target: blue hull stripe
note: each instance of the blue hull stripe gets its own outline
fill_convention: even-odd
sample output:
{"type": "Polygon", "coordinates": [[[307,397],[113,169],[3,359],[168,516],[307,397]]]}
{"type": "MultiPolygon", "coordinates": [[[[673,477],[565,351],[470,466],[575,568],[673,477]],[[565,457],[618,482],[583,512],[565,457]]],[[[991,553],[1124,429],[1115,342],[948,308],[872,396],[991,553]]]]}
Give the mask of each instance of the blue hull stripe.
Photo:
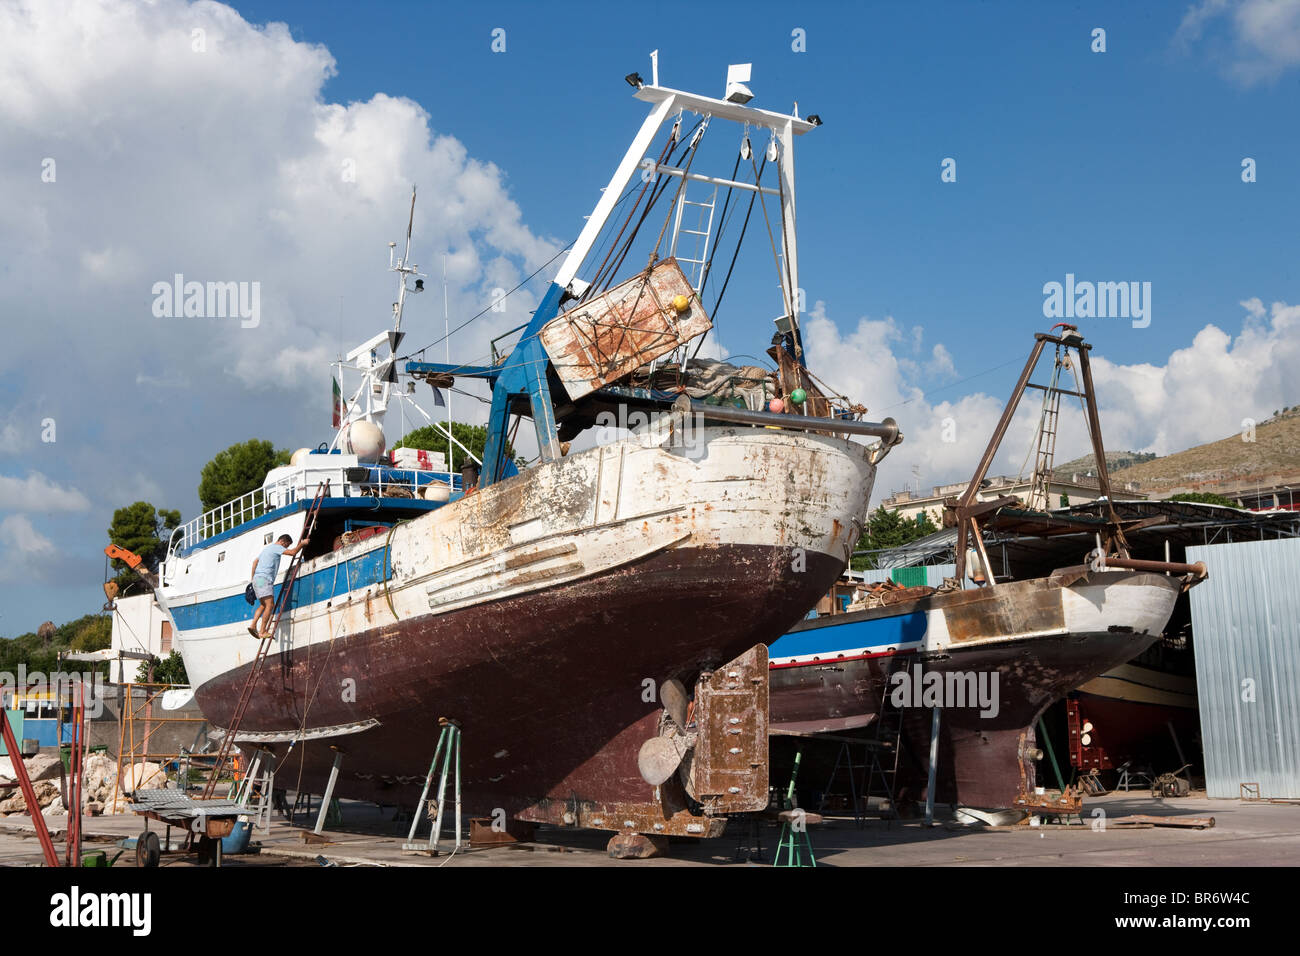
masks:
{"type": "Polygon", "coordinates": [[[849,651],[917,643],[923,640],[927,627],[927,614],[921,610],[889,617],[831,623],[836,618],[830,617],[827,624],[786,634],[769,646],[769,657],[773,659],[810,656],[827,656],[849,651]]]}
{"type": "MultiPolygon", "coordinates": [[[[322,602],[386,580],[392,575],[391,562],[385,568],[385,548],[381,547],[339,563],[334,566],[299,577],[294,585],[287,610],[322,602]]],[[[254,610],[241,593],[232,596],[191,605],[172,605],[171,611],[177,627],[182,631],[195,630],[251,620],[254,610]]],[[[283,588],[282,583],[275,588],[275,595],[278,600],[283,588]]]]}

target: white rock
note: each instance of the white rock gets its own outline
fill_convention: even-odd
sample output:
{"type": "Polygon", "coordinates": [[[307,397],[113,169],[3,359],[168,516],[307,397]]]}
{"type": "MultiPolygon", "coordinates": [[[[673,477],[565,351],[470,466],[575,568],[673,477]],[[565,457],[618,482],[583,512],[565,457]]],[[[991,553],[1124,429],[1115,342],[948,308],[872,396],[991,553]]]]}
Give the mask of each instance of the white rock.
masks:
{"type": "Polygon", "coordinates": [[[117,761],[102,754],[94,754],[87,758],[83,767],[83,792],[87,798],[103,803],[111,799],[116,781],[117,769],[117,761]]]}
{"type": "Polygon", "coordinates": [[[42,780],[33,784],[33,790],[40,806],[44,807],[48,806],[57,799],[62,806],[61,788],[57,782],[48,780],[42,780]]]}
{"type": "Polygon", "coordinates": [[[122,787],[130,792],[139,789],[161,789],[167,787],[167,779],[159,764],[150,762],[142,762],[134,765],[123,772],[122,787]]]}
{"type": "Polygon", "coordinates": [[[11,795],[6,797],[0,801],[0,812],[9,813],[26,813],[26,805],[21,791],[14,791],[11,795]]]}

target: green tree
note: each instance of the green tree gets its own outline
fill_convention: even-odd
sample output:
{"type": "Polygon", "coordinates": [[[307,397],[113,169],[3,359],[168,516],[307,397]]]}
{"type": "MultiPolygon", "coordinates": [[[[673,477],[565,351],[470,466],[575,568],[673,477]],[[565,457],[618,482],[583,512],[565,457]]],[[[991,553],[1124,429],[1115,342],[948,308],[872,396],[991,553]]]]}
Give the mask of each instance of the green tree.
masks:
{"type": "MultiPolygon", "coordinates": [[[[881,504],[868,520],[867,526],[857,545],[857,551],[871,551],[897,547],[939,531],[927,512],[922,511],[912,520],[905,519],[898,510],[888,510],[881,504]]],[[[851,566],[855,571],[875,567],[874,555],[851,559],[851,566]]]]}
{"type": "MultiPolygon", "coordinates": [[[[426,425],[409,432],[392,447],[405,447],[447,453],[449,442],[442,430],[432,425],[426,425]]],[[[487,439],[487,428],[455,421],[451,422],[451,431],[456,440],[468,448],[478,458],[482,461],[487,439]]],[[[459,470],[465,459],[464,453],[459,446],[452,445],[452,455],[449,469],[454,472],[459,470]]],[[[504,452],[508,458],[515,458],[515,451],[508,441],[504,452]]]]}
{"type": "Polygon", "coordinates": [[[1236,502],[1224,496],[1212,493],[1196,492],[1176,494],[1167,500],[1218,505],[1234,508],[1240,508],[1236,502]]]}
{"type": "Polygon", "coordinates": [[[110,647],[112,630],[111,617],[100,615],[88,615],[88,621],[85,617],[78,623],[69,642],[69,649],[73,651],[84,652],[99,650],[110,647]]]}
{"type": "Polygon", "coordinates": [[[95,671],[107,674],[107,664],[59,662],[58,655],[65,652],[94,650],[109,646],[111,642],[111,621],[106,615],[88,614],[53,629],[53,634],[29,632],[10,639],[0,639],[0,671],[15,674],[22,663],[29,674],[38,671],[48,675],[60,670],[95,671]]]}
{"type": "Polygon", "coordinates": [[[198,492],[202,510],[209,511],[261,487],[266,475],[273,467],[289,464],[290,452],[283,449],[276,451],[270,441],[251,439],[246,442],[235,444],[220,452],[203,467],[198,492]]]}
{"type": "MultiPolygon", "coordinates": [[[[116,510],[107,533],[110,543],[134,552],[142,558],[150,571],[156,571],[160,562],[165,556],[167,543],[171,533],[180,523],[180,511],[155,509],[149,502],[139,501],[133,504],[116,510]]],[[[138,575],[119,559],[113,559],[112,567],[119,572],[114,579],[121,593],[126,593],[128,586],[141,582],[138,575]]]]}
{"type": "Polygon", "coordinates": [[[137,675],[137,681],[143,683],[149,681],[149,672],[151,664],[153,669],[152,683],[187,685],[189,681],[181,655],[173,649],[166,658],[153,657],[151,660],[141,661],[137,675]]]}

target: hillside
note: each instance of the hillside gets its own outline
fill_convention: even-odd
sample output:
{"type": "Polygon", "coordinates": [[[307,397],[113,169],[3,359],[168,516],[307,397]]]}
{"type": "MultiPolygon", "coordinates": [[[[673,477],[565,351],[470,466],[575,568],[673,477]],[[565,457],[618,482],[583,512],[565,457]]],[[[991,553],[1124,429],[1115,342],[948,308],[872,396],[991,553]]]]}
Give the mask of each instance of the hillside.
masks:
{"type": "MultiPolygon", "coordinates": [[[[58,656],[61,652],[98,650],[111,645],[111,619],[107,614],[91,613],[57,627],[47,621],[37,632],[31,632],[7,639],[0,636],[0,671],[12,674],[17,672],[19,664],[23,664],[29,673],[36,671],[49,674],[59,670],[58,656]]],[[[68,664],[62,669],[84,671],[101,668],[105,665],[68,664]]]]}
{"type": "MultiPolygon", "coordinates": [[[[1114,451],[1106,453],[1107,470],[1112,474],[1119,470],[1154,460],[1157,456],[1153,453],[1146,453],[1127,451],[1114,451]]],[[[1090,453],[1083,456],[1053,467],[1054,473],[1059,476],[1067,476],[1074,473],[1083,474],[1090,474],[1095,466],[1095,456],[1090,453]]]]}
{"type": "Polygon", "coordinates": [[[1193,487],[1249,479],[1281,479],[1300,474],[1300,407],[1285,410],[1275,417],[1256,426],[1254,442],[1247,442],[1238,434],[1176,453],[1140,463],[1112,472],[1112,479],[1119,485],[1135,481],[1146,491],[1157,493],[1179,487],[1193,487]]]}

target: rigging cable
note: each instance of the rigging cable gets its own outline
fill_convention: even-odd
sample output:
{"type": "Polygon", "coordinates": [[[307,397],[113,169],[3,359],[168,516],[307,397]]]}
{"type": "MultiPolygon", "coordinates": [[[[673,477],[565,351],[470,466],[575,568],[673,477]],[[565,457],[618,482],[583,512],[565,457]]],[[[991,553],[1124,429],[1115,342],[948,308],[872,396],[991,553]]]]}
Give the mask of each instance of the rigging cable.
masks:
{"type": "MultiPolygon", "coordinates": [[[[576,236],[540,267],[497,300],[441,337],[421,348],[398,358],[398,360],[408,360],[416,356],[423,356],[427,350],[440,344],[459,331],[489,312],[497,302],[503,301],[535,278],[557,259],[572,248],[576,240],[576,236]]],[[[627,201],[633,194],[629,192],[621,198],[614,208],[617,208],[627,201]]]]}
{"type": "MultiPolygon", "coordinates": [[[[612,279],[620,270],[642,226],[645,222],[650,212],[666,190],[669,177],[658,178],[656,166],[655,187],[639,220],[624,244],[617,258],[603,278],[604,287],[599,291],[604,291],[612,279]]],[[[679,149],[683,144],[688,144],[702,121],[701,118],[688,133],[686,140],[676,140],[675,144],[679,149]]],[[[583,300],[595,295],[602,276],[598,276],[583,296],[583,300]]],[[[676,148],[669,156],[669,162],[673,163],[676,156],[676,148]]],[[[680,159],[674,164],[680,169],[680,159]]],[[[670,139],[670,146],[674,142],[670,139]]]]}
{"type": "MultiPolygon", "coordinates": [[[[767,163],[766,155],[761,165],[755,168],[755,191],[751,196],[746,214],[742,223],[741,232],[736,244],[722,287],[713,305],[713,318],[715,322],[720,305],[727,289],[738,258],[739,252],[744,240],[755,200],[758,198],[761,185],[761,177],[767,163]]],[[[707,332],[697,345],[692,358],[698,354],[707,336],[707,332]]]]}
{"type": "MultiPolygon", "coordinates": [[[[780,257],[776,247],[774,238],[772,234],[770,220],[767,214],[765,202],[760,195],[760,200],[759,204],[764,216],[770,243],[774,256],[774,264],[776,268],[779,282],[783,278],[780,257]]],[[[788,287],[787,282],[781,281],[784,303],[788,315],[792,310],[792,303],[788,296],[792,294],[788,287]]],[[[754,165],[751,155],[751,166],[754,165]]],[[[757,178],[757,169],[754,170],[757,178]]]]}
{"type": "Polygon", "coordinates": [[[572,247],[573,240],[554,255],[545,263],[503,296],[501,300],[497,300],[463,323],[440,338],[416,351],[401,357],[397,360],[408,360],[417,355],[423,357],[426,350],[441,343],[491,310],[497,301],[502,301],[533,279],[558,258],[572,247]]]}
{"type": "MultiPolygon", "coordinates": [[[[682,172],[674,199],[670,206],[654,248],[651,252],[645,272],[646,277],[628,314],[634,314],[649,285],[648,277],[649,271],[658,258],[658,251],[671,218],[684,189],[691,166],[707,128],[703,118],[696,125],[694,135],[690,135],[688,149],[689,157],[682,172]]],[[[619,271],[648,213],[667,188],[667,176],[653,194],[640,220],[625,244],[620,255],[608,275],[610,280],[619,271]]],[[[614,344],[612,355],[618,355],[625,343],[630,329],[622,326],[618,342],[614,344]]],[[[595,283],[587,291],[589,295],[595,287],[595,283]]]]}
{"type": "MultiPolygon", "coordinates": [[[[677,142],[671,134],[663,148],[656,162],[655,175],[644,180],[636,201],[633,205],[618,232],[612,239],[610,246],[587,291],[598,286],[605,276],[606,268],[619,245],[621,239],[647,192],[654,186],[647,209],[654,205],[660,185],[657,181],[658,166],[663,164],[666,157],[670,156],[677,142]]],[[[629,242],[633,240],[641,223],[639,221],[629,238],[629,242]]]]}

